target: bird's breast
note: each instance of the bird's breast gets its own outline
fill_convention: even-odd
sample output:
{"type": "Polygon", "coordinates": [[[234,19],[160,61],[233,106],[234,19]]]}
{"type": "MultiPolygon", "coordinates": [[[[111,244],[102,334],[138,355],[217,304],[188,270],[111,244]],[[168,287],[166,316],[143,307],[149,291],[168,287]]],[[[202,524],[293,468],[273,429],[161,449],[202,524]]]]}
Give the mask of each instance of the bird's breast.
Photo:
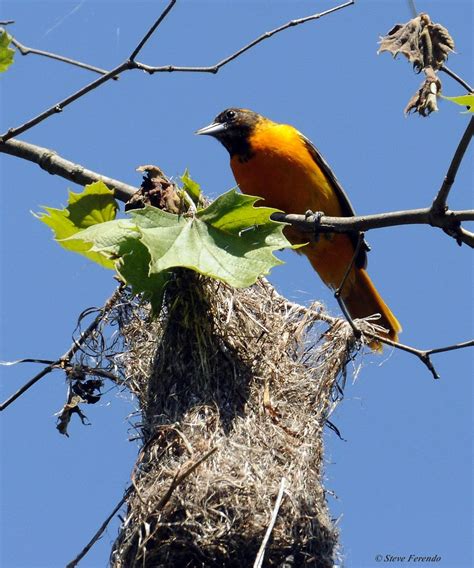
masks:
{"type": "Polygon", "coordinates": [[[335,192],[305,146],[297,131],[290,127],[279,125],[270,131],[257,133],[251,138],[251,155],[242,161],[237,155],[231,158],[231,166],[236,180],[243,193],[262,197],[265,201],[264,205],[280,209],[285,212],[304,214],[307,210],[323,211],[328,215],[341,215],[341,209],[335,192]]]}

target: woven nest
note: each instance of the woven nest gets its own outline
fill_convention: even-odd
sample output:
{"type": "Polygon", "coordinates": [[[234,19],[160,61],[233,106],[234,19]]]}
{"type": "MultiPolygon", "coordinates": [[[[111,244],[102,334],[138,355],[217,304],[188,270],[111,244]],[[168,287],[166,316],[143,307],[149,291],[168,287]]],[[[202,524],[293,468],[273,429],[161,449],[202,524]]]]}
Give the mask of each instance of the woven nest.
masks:
{"type": "Polygon", "coordinates": [[[129,388],[137,398],[141,415],[140,430],[143,444],[133,474],[126,515],[110,559],[113,568],[212,566],[240,567],[254,565],[259,551],[264,566],[310,566],[333,568],[338,533],[328,514],[323,485],[323,453],[322,432],[338,398],[338,382],[355,346],[350,326],[326,315],[319,303],[305,309],[282,298],[265,279],[248,289],[236,290],[187,270],[178,270],[168,288],[161,316],[151,321],[147,306],[137,304],[120,314],[121,330],[128,349],[121,360],[129,388]]]}

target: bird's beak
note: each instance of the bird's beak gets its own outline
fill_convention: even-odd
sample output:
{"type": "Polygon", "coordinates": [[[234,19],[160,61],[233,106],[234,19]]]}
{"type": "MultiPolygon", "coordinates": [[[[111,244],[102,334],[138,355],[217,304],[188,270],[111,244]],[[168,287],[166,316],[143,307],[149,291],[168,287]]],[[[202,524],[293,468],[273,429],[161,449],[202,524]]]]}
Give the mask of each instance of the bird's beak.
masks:
{"type": "Polygon", "coordinates": [[[226,124],[218,123],[214,122],[196,131],[195,134],[200,135],[207,135],[217,137],[222,133],[224,132],[226,128],[226,124]]]}

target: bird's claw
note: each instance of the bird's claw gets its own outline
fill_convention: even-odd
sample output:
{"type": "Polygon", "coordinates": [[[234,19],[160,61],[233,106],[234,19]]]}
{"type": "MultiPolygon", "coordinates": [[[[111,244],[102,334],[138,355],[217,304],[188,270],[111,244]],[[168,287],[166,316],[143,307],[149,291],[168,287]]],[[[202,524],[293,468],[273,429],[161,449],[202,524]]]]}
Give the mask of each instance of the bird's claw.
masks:
{"type": "Polygon", "coordinates": [[[324,216],[324,212],[320,211],[312,212],[314,211],[308,210],[305,213],[305,217],[307,220],[312,217],[312,220],[316,225],[320,223],[322,217],[324,216]]]}

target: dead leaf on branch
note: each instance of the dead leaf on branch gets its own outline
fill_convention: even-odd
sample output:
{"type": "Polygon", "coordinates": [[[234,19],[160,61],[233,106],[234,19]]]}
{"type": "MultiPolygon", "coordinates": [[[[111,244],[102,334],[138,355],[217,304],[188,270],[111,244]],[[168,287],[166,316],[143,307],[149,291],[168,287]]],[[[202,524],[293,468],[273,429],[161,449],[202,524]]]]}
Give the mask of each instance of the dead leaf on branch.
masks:
{"type": "Polygon", "coordinates": [[[405,109],[405,113],[416,112],[425,117],[434,111],[438,111],[437,98],[441,91],[442,84],[436,73],[444,64],[449,54],[454,51],[454,41],[445,27],[432,22],[428,14],[423,13],[404,24],[397,24],[385,37],[381,38],[379,53],[387,51],[395,57],[400,53],[406,57],[413,65],[416,72],[423,71],[426,77],[420,88],[410,100],[405,109]]]}
{"type": "Polygon", "coordinates": [[[432,112],[438,110],[437,103],[437,97],[441,90],[441,82],[432,68],[430,67],[424,69],[426,77],[420,88],[410,100],[404,110],[405,114],[409,114],[411,112],[419,113],[423,117],[427,116],[432,112]]]}
{"type": "Polygon", "coordinates": [[[183,212],[183,202],[178,192],[177,186],[166,177],[159,167],[152,165],[145,165],[137,168],[137,171],[144,172],[143,180],[140,189],[130,199],[125,206],[126,211],[143,208],[148,205],[173,213],[178,214],[183,212]]]}
{"type": "Polygon", "coordinates": [[[436,71],[441,68],[450,53],[454,51],[454,41],[446,28],[442,25],[433,23],[428,14],[423,13],[405,24],[398,24],[381,39],[379,53],[386,51],[390,52],[395,57],[401,52],[413,65],[417,73],[428,67],[432,67],[436,71]]]}
{"type": "Polygon", "coordinates": [[[69,437],[68,428],[71,418],[73,414],[77,414],[81,420],[82,424],[86,425],[90,425],[87,418],[84,413],[80,410],[79,404],[85,402],[79,395],[73,395],[57,415],[58,417],[58,422],[56,426],[57,430],[62,434],[69,437]]]}

